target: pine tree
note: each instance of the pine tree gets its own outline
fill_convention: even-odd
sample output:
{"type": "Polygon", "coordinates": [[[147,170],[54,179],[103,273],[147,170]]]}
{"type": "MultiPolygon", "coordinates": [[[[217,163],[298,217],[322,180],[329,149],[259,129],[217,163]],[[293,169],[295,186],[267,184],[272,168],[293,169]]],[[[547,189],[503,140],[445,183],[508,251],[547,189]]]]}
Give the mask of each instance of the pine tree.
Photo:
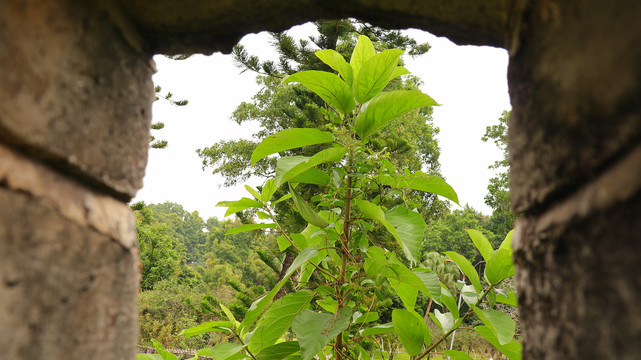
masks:
{"type": "MultiPolygon", "coordinates": [[[[245,181],[252,176],[269,177],[275,173],[276,158],[263,159],[253,167],[249,167],[251,154],[258,143],[266,137],[287,128],[302,127],[316,127],[323,130],[333,125],[323,101],[312,92],[299,85],[280,86],[281,79],[296,72],[306,70],[332,71],[313,54],[319,49],[334,49],[349,59],[359,35],[366,35],[371,39],[378,51],[393,48],[404,49],[409,57],[426,53],[430,48],[428,44],[420,44],[396,30],[386,30],[355,20],[322,20],[314,23],[319,34],[298,41],[286,32],[270,34],[279,57],[277,61],[262,61],[258,56],[252,55],[240,44],[233,49],[234,59],[242,71],[252,71],[258,73],[257,82],[263,87],[253,98],[252,102],[242,102],[232,115],[232,120],[240,124],[257,119],[261,127],[253,136],[255,140],[224,140],[197,151],[203,162],[203,169],[212,169],[213,174],[221,174],[224,179],[224,186],[231,186],[245,181]]],[[[421,169],[426,172],[439,175],[440,168],[439,157],[441,152],[436,139],[439,129],[433,125],[431,108],[424,108],[409,115],[396,126],[372,140],[376,150],[389,152],[396,165],[406,166],[413,171],[421,169]]],[[[434,197],[428,196],[418,201],[425,215],[429,218],[441,216],[446,206],[434,197]]],[[[416,89],[423,83],[417,77],[406,76],[390,83],[388,90],[416,89]]],[[[293,150],[286,155],[302,155],[318,149],[293,150]]]]}

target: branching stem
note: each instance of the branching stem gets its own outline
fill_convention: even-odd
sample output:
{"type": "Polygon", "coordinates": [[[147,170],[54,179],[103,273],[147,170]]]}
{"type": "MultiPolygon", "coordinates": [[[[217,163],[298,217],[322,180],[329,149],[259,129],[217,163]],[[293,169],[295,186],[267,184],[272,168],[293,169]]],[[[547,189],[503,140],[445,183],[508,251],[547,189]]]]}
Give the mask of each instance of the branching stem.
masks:
{"type": "MultiPolygon", "coordinates": [[[[416,357],[415,360],[419,360],[430,354],[434,349],[444,341],[455,331],[460,327],[455,327],[451,329],[446,333],[437,341],[428,348],[423,352],[416,357]]],[[[495,285],[490,285],[481,295],[478,299],[479,304],[484,300],[492,289],[494,289],[495,285]]],[[[474,313],[473,308],[471,306],[461,320],[461,324],[474,313]]]]}

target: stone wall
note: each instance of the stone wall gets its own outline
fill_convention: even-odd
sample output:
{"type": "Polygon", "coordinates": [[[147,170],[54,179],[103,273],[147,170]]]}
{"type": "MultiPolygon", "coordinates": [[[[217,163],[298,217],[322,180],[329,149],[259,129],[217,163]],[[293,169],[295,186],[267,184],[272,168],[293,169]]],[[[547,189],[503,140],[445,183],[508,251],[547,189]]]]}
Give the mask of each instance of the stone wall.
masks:
{"type": "Polygon", "coordinates": [[[136,341],[137,247],[133,217],[126,203],[142,185],[149,138],[150,109],[153,96],[151,77],[153,66],[148,53],[143,52],[140,40],[127,31],[126,22],[110,4],[79,1],[0,1],[0,164],[0,359],[132,359],[136,341]]]}
{"type": "Polygon", "coordinates": [[[517,225],[517,235],[514,242],[521,320],[524,338],[524,356],[531,359],[637,359],[641,351],[641,311],[636,303],[641,293],[641,271],[639,257],[641,250],[641,74],[641,1],[534,1],[524,17],[519,49],[511,57],[509,75],[510,94],[513,106],[509,137],[512,169],[511,175],[512,201],[514,209],[524,215],[517,225]]]}
{"type": "Polygon", "coordinates": [[[149,137],[150,107],[153,97],[151,54],[226,51],[245,33],[263,30],[280,30],[312,19],[353,16],[392,28],[419,27],[463,44],[503,46],[511,52],[509,79],[513,108],[509,134],[514,209],[522,214],[514,241],[525,359],[636,359],[641,351],[641,312],[635,302],[641,297],[641,275],[637,258],[641,251],[641,44],[641,3],[636,0],[597,1],[525,0],[368,0],[158,1],[0,0],[0,269],[0,352],[4,359],[133,359],[136,336],[137,251],[132,217],[126,203],[141,186],[149,137]]]}

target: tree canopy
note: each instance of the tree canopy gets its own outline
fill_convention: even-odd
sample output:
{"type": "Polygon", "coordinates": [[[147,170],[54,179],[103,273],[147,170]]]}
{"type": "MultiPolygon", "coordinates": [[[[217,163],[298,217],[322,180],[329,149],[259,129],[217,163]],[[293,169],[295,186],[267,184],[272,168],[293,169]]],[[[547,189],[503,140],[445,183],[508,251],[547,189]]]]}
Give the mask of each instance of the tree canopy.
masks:
{"type": "MultiPolygon", "coordinates": [[[[353,20],[323,20],[315,23],[319,34],[297,41],[286,32],[271,34],[274,46],[279,55],[279,61],[263,61],[256,56],[250,55],[242,45],[236,46],[233,52],[235,61],[243,71],[253,71],[258,73],[257,81],[263,88],[253,97],[253,101],[241,103],[232,115],[232,120],[240,124],[250,121],[258,121],[261,129],[253,135],[254,140],[225,140],[197,151],[203,162],[203,169],[210,168],[212,172],[224,176],[224,186],[230,186],[254,176],[266,178],[275,173],[276,159],[271,157],[257,163],[254,167],[250,167],[250,156],[259,141],[283,129],[302,127],[314,127],[325,129],[333,126],[325,104],[316,94],[300,85],[280,86],[282,78],[298,71],[309,70],[332,70],[313,54],[320,49],[333,49],[349,59],[360,33],[369,36],[378,51],[394,48],[404,49],[409,56],[421,55],[429,50],[429,44],[420,44],[398,31],[386,30],[353,20]]],[[[431,108],[426,107],[406,115],[406,121],[372,140],[380,150],[385,148],[392,154],[395,161],[414,170],[420,169],[436,174],[440,171],[439,159],[440,151],[436,138],[439,130],[432,123],[431,108]]],[[[414,76],[403,80],[395,80],[390,85],[390,90],[405,89],[416,90],[422,82],[414,76]]],[[[316,147],[304,150],[288,151],[286,155],[307,155],[314,152],[316,147]]]]}
{"type": "Polygon", "coordinates": [[[502,158],[488,167],[497,171],[497,174],[489,180],[488,188],[488,193],[485,197],[485,203],[493,209],[493,213],[490,222],[489,228],[499,236],[504,236],[513,228],[515,217],[511,210],[511,204],[509,186],[509,169],[507,139],[508,124],[511,112],[505,110],[498,120],[498,124],[488,126],[485,133],[481,139],[485,142],[493,141],[498,148],[502,151],[502,158]]]}

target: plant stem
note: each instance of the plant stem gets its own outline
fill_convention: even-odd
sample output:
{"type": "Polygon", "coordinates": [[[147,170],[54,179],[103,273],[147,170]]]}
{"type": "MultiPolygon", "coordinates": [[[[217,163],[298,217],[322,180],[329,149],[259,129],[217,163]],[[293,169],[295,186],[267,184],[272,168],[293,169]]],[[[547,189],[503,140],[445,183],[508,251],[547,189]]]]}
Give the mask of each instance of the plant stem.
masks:
{"type": "MultiPolygon", "coordinates": [[[[244,345],[244,342],[239,335],[234,329],[232,333],[240,343],[244,345]]],[[[247,347],[244,349],[247,353],[252,359],[257,360],[257,359],[247,347]]]]}
{"type": "MultiPolygon", "coordinates": [[[[455,328],[451,329],[441,337],[441,338],[422,353],[418,355],[415,359],[419,360],[430,354],[430,352],[434,350],[437,346],[448,338],[452,333],[458,329],[458,327],[453,327],[455,328]]],[[[489,293],[496,285],[490,285],[481,295],[478,299],[477,304],[479,304],[486,298],[489,293]]],[[[473,308],[471,306],[461,320],[461,324],[474,313],[473,308]]]]}
{"type": "MultiPolygon", "coordinates": [[[[343,226],[343,234],[341,248],[341,266],[339,278],[337,284],[337,293],[338,297],[337,314],[344,304],[344,296],[343,285],[346,281],[346,276],[349,252],[349,244],[351,236],[351,211],[352,189],[352,177],[350,176],[350,172],[353,165],[353,153],[351,149],[348,155],[347,172],[347,177],[345,201],[345,216],[343,226]]],[[[337,360],[342,360],[343,356],[343,333],[341,332],[336,339],[334,357],[337,360]]]]}
{"type": "Polygon", "coordinates": [[[269,207],[269,206],[264,205],[263,209],[267,211],[271,218],[273,220],[277,227],[279,232],[285,237],[296,250],[300,252],[300,250],[294,242],[289,236],[283,227],[282,227],[269,207]]]}

